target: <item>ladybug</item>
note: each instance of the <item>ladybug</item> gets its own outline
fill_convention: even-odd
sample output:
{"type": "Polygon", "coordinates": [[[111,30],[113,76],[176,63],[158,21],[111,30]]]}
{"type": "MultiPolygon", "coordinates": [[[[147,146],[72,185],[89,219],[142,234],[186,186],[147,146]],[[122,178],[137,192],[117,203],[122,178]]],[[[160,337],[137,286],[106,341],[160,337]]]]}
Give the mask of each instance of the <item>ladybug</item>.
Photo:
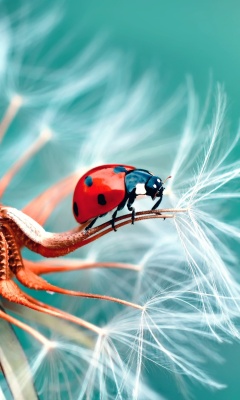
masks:
{"type": "Polygon", "coordinates": [[[103,216],[116,208],[112,216],[112,228],[116,231],[114,224],[118,211],[122,209],[126,204],[129,211],[132,211],[132,222],[134,224],[135,210],[132,206],[137,196],[144,195],[150,196],[152,199],[159,198],[152,208],[152,210],[156,209],[161,204],[164,189],[162,180],[157,176],[155,176],[150,172],[144,169],[139,169],[132,166],[113,164],[109,164],[96,167],[85,173],[79,180],[76,186],[73,197],[73,213],[78,223],[84,223],[91,220],[86,230],[92,227],[98,218],[103,216]]]}

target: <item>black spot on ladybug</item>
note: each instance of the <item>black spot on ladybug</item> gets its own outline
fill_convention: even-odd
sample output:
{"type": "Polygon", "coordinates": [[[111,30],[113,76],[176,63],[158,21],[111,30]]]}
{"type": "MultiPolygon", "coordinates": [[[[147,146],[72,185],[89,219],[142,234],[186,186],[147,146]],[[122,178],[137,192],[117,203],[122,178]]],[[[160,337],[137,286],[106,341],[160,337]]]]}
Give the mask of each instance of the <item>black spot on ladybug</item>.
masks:
{"type": "Polygon", "coordinates": [[[88,187],[92,186],[93,182],[93,180],[91,176],[87,176],[86,178],[85,176],[85,183],[88,187]]]}
{"type": "Polygon", "coordinates": [[[106,205],[106,203],[107,203],[104,195],[103,194],[99,194],[98,197],[98,204],[101,205],[106,205]]]}
{"type": "Polygon", "coordinates": [[[114,172],[116,173],[127,172],[126,168],[123,166],[118,166],[114,168],[114,172]]]}
{"type": "Polygon", "coordinates": [[[74,214],[78,217],[79,213],[77,204],[78,203],[74,202],[73,207],[74,214]]]}

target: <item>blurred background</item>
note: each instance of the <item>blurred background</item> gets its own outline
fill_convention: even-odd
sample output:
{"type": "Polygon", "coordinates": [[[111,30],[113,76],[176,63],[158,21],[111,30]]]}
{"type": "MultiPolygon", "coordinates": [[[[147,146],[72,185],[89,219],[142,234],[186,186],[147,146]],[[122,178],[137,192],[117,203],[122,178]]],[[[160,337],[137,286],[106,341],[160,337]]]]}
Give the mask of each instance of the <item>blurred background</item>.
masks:
{"type": "MultiPolygon", "coordinates": [[[[77,51],[85,48],[92,40],[99,39],[104,43],[104,49],[111,52],[120,52],[129,66],[131,73],[131,81],[136,81],[149,70],[156,74],[166,96],[170,95],[186,82],[186,77],[191,75],[197,94],[203,102],[212,83],[220,82],[224,85],[228,98],[228,116],[230,129],[235,132],[239,123],[240,107],[240,53],[239,49],[240,37],[240,3],[235,0],[210,2],[205,0],[200,2],[186,1],[176,1],[166,2],[159,0],[144,1],[140,0],[123,1],[101,0],[91,0],[85,1],[69,0],[65,3],[60,0],[59,7],[61,18],[58,28],[41,47],[41,51],[38,55],[40,61],[49,54],[49,49],[59,46],[62,50],[60,58],[52,61],[52,68],[57,67],[58,63],[62,64],[77,51]],[[64,38],[66,38],[67,44],[64,49],[64,38]]],[[[240,400],[240,344],[216,346],[216,350],[225,360],[222,365],[210,364],[206,367],[213,376],[219,381],[226,384],[227,388],[220,391],[214,392],[190,382],[190,394],[195,399],[216,400],[240,400]]],[[[152,376],[152,386],[168,399],[173,400],[184,398],[168,373],[162,372],[160,376],[152,376]]],[[[20,2],[1,2],[5,13],[14,13],[18,9],[20,2]]],[[[49,5],[35,0],[36,14],[47,9],[49,5]]],[[[59,3],[53,2],[56,7],[59,3]]]]}
{"type": "Polygon", "coordinates": [[[210,79],[223,83],[229,98],[229,106],[231,113],[231,120],[239,118],[240,101],[239,96],[240,79],[239,74],[240,67],[239,44],[240,33],[239,18],[240,6],[238,2],[233,0],[216,2],[202,1],[198,4],[191,1],[174,1],[168,2],[153,0],[149,3],[142,1],[128,1],[115,2],[103,0],[100,8],[98,2],[93,0],[84,3],[72,0],[69,4],[69,8],[66,17],[66,29],[78,29],[81,39],[85,37],[86,41],[103,33],[107,35],[108,43],[115,48],[120,49],[134,61],[134,71],[135,76],[150,68],[157,68],[165,85],[174,89],[184,82],[187,74],[192,75],[197,92],[201,96],[205,96],[210,79]]]}
{"type": "MultiPolygon", "coordinates": [[[[240,26],[239,22],[240,4],[237,0],[223,1],[208,1],[194,2],[190,0],[165,2],[160,0],[152,0],[148,2],[140,0],[122,1],[102,0],[100,4],[97,0],[82,1],[70,0],[64,20],[63,29],[78,32],[82,42],[87,42],[100,35],[106,35],[106,42],[111,47],[122,51],[131,64],[133,78],[137,79],[147,70],[151,69],[156,70],[160,77],[160,81],[166,92],[172,93],[181,85],[185,83],[186,76],[190,75],[193,80],[197,94],[203,101],[211,83],[221,82],[224,86],[228,97],[228,118],[232,130],[235,131],[239,123],[240,109],[240,26]]],[[[213,392],[203,388],[192,385],[190,392],[195,399],[216,400],[240,400],[240,346],[236,344],[227,346],[222,344],[217,350],[223,357],[224,363],[218,366],[215,364],[209,365],[209,371],[221,382],[226,383],[228,388],[221,391],[213,392]]],[[[174,400],[182,398],[182,394],[175,390],[168,373],[160,378],[155,377],[155,386],[166,398],[174,400]]]]}

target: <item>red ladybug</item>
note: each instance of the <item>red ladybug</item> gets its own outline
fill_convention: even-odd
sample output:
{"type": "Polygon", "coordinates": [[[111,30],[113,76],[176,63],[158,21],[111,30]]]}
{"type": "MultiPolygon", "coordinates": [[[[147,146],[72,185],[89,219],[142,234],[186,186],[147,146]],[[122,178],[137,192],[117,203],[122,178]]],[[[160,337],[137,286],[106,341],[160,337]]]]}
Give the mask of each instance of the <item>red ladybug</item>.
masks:
{"type": "Polygon", "coordinates": [[[75,189],[73,199],[73,212],[76,220],[80,223],[84,223],[91,220],[86,229],[88,229],[94,225],[98,217],[101,217],[116,208],[112,216],[112,226],[115,231],[114,223],[118,211],[122,209],[127,204],[128,210],[132,211],[132,222],[134,224],[135,210],[132,206],[137,196],[142,195],[152,196],[153,201],[156,197],[160,197],[152,209],[156,209],[161,202],[164,188],[162,180],[158,177],[152,175],[149,171],[142,169],[138,169],[132,166],[113,164],[109,164],[96,167],[90,170],[83,175],[78,182],[75,189]]]}

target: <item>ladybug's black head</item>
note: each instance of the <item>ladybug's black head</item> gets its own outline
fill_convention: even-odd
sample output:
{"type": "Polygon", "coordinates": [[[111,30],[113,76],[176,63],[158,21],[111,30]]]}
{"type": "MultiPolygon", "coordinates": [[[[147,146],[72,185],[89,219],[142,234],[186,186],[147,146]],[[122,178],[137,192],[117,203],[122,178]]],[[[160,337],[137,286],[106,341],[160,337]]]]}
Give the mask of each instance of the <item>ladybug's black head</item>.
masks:
{"type": "Polygon", "coordinates": [[[162,180],[158,177],[156,176],[151,176],[151,178],[146,182],[145,187],[146,191],[146,195],[151,196],[153,200],[157,197],[162,197],[164,188],[162,180]]]}

